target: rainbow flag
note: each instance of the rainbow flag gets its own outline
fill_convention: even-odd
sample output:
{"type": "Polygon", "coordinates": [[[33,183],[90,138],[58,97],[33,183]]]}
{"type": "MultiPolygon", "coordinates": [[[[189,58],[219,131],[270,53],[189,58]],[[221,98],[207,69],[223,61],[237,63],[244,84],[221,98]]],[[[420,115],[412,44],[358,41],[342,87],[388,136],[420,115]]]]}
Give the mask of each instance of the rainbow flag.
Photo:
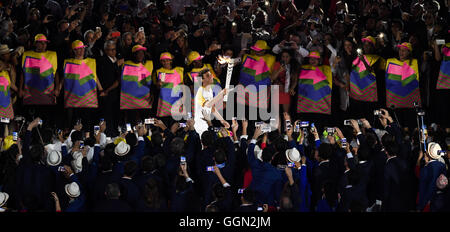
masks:
{"type": "MultiPolygon", "coordinates": [[[[195,88],[196,87],[195,83],[199,87],[201,87],[200,82],[198,78],[198,73],[203,70],[207,68],[208,68],[213,76],[213,85],[218,86],[218,88],[221,88],[220,84],[220,80],[215,73],[214,70],[210,64],[204,64],[203,67],[199,68],[194,68],[189,72],[187,74],[190,79],[194,84],[194,91],[191,92],[191,109],[192,117],[194,117],[195,113],[195,93],[197,92],[195,88]]],[[[222,108],[220,104],[219,105],[218,110],[222,108]]]]}
{"type": "MultiPolygon", "coordinates": [[[[181,67],[177,67],[171,70],[163,68],[158,69],[156,75],[157,78],[162,84],[159,97],[157,111],[157,117],[161,117],[172,116],[171,111],[172,107],[178,100],[182,98],[182,89],[178,86],[183,83],[183,77],[184,69],[181,67]],[[172,97],[172,91],[179,91],[177,96],[172,97]]],[[[180,104],[180,113],[183,105],[180,104]]]]}
{"type": "MultiPolygon", "coordinates": [[[[352,70],[350,76],[350,97],[356,100],[370,102],[375,102],[378,100],[377,95],[377,87],[376,78],[374,73],[367,70],[362,60],[358,56],[353,62],[352,66],[352,70]]],[[[364,59],[368,65],[372,66],[376,63],[380,56],[372,55],[364,55],[364,59]]]]}
{"type": "Polygon", "coordinates": [[[142,63],[137,64],[131,61],[126,61],[123,66],[121,78],[121,86],[120,105],[120,109],[147,109],[151,108],[150,101],[150,89],[152,81],[153,61],[146,61],[145,65],[141,64],[142,63]]]}
{"type": "Polygon", "coordinates": [[[240,72],[240,76],[239,83],[246,87],[253,84],[256,88],[256,92],[250,90],[243,92],[238,92],[237,100],[239,103],[249,105],[255,107],[259,107],[268,108],[268,100],[270,97],[270,92],[271,81],[270,77],[272,68],[275,62],[275,58],[273,55],[267,54],[263,56],[249,55],[248,54],[243,57],[242,68],[240,72]],[[259,93],[266,90],[268,91],[267,98],[259,98],[259,93]]]}
{"type": "Polygon", "coordinates": [[[42,53],[38,53],[34,51],[27,51],[23,54],[22,61],[22,65],[24,76],[24,97],[23,101],[24,105],[52,105],[56,104],[56,99],[53,92],[55,87],[54,83],[54,79],[57,68],[57,54],[53,51],[47,51],[42,53]]]}
{"type": "Polygon", "coordinates": [[[440,70],[436,87],[436,89],[450,89],[450,43],[447,43],[442,49],[443,60],[442,61],[440,68],[440,70]]]}
{"type": "Polygon", "coordinates": [[[387,59],[386,72],[386,85],[387,107],[394,106],[398,108],[414,108],[414,102],[420,103],[419,80],[419,76],[417,60],[415,58],[411,61],[402,62],[395,58],[387,59]]]}
{"type": "Polygon", "coordinates": [[[310,65],[303,65],[299,76],[298,91],[297,113],[314,113],[331,114],[331,101],[332,79],[332,75],[330,66],[325,65],[317,67],[310,65]]]}
{"type": "Polygon", "coordinates": [[[11,98],[10,88],[11,82],[9,74],[6,70],[0,72],[0,117],[5,117],[10,119],[14,118],[14,114],[12,105],[11,98]]]}
{"type": "Polygon", "coordinates": [[[64,73],[65,105],[66,108],[98,108],[97,89],[97,82],[98,80],[96,74],[96,60],[91,58],[87,58],[83,60],[71,59],[66,59],[64,62],[64,73]]]}

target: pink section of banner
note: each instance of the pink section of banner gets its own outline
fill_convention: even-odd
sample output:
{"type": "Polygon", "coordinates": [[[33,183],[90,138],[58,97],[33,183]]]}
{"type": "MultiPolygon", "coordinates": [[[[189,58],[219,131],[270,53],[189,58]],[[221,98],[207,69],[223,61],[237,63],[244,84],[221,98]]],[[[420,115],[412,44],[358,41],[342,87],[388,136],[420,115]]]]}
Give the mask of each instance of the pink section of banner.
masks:
{"type": "MultiPolygon", "coordinates": [[[[353,62],[353,65],[357,66],[359,68],[359,72],[362,72],[366,70],[366,68],[364,64],[358,56],[353,62]]],[[[366,57],[364,56],[365,59],[367,64],[370,65],[370,64],[366,57]]]]}
{"type": "Polygon", "coordinates": [[[141,63],[139,67],[129,65],[125,65],[125,67],[123,73],[124,76],[138,76],[138,81],[140,81],[150,75],[151,75],[149,71],[148,71],[141,63]]]}
{"type": "Polygon", "coordinates": [[[3,76],[0,76],[0,86],[3,86],[5,91],[6,91],[7,88],[9,84],[8,80],[3,76]]]}
{"type": "Polygon", "coordinates": [[[41,60],[40,65],[40,71],[41,73],[46,71],[50,69],[51,67],[52,69],[52,64],[44,57],[46,56],[42,56],[40,62],[41,60]]]}
{"type": "Polygon", "coordinates": [[[402,80],[406,79],[407,78],[414,74],[415,74],[415,72],[410,66],[405,63],[402,68],[402,80]]]}
{"type": "Polygon", "coordinates": [[[245,60],[244,67],[255,70],[255,76],[257,76],[261,74],[269,71],[269,69],[263,58],[260,58],[259,61],[257,61],[249,57],[245,60]]]}
{"type": "Polygon", "coordinates": [[[92,72],[90,68],[83,61],[80,65],[69,63],[66,64],[66,73],[75,74],[79,74],[79,80],[80,80],[89,75],[93,73],[92,72]]]}
{"type": "MultiPolygon", "coordinates": [[[[175,86],[179,84],[180,84],[181,80],[180,75],[176,72],[172,73],[165,73],[165,80],[162,82],[168,83],[172,83],[174,87],[175,86]]],[[[158,74],[161,75],[161,74],[162,73],[158,74]]]]}
{"type": "Polygon", "coordinates": [[[25,68],[40,68],[40,66],[41,60],[31,57],[27,57],[25,60],[25,68]]]}
{"type": "Polygon", "coordinates": [[[327,77],[318,69],[314,70],[302,70],[300,75],[300,79],[309,79],[313,80],[313,84],[317,84],[317,83],[327,79],[327,77]]]}
{"type": "Polygon", "coordinates": [[[449,57],[450,55],[450,48],[446,47],[444,47],[443,50],[443,55],[449,57]]]}
{"type": "Polygon", "coordinates": [[[388,69],[389,70],[387,70],[389,74],[397,75],[402,76],[403,71],[402,70],[402,66],[401,66],[394,64],[390,63],[392,64],[389,64],[388,69]]]}

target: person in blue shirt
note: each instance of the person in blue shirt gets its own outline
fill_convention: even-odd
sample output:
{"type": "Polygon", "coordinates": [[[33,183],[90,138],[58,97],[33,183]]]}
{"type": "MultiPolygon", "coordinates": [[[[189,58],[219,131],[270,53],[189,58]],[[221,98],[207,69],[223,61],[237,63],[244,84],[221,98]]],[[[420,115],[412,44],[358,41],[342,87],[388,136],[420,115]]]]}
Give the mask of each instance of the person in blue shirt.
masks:
{"type": "Polygon", "coordinates": [[[266,203],[272,206],[278,206],[278,199],[280,199],[280,192],[282,181],[281,175],[275,167],[270,164],[273,154],[269,149],[264,149],[261,156],[262,160],[256,159],[254,151],[256,143],[259,136],[262,135],[261,127],[256,127],[253,138],[248,146],[248,151],[247,156],[249,164],[251,169],[252,177],[252,181],[249,188],[256,192],[256,202],[259,204],[264,204],[266,203]]]}
{"type": "Polygon", "coordinates": [[[438,143],[430,142],[427,147],[426,155],[424,156],[421,150],[419,158],[424,157],[426,164],[420,169],[419,190],[419,199],[417,207],[417,210],[422,211],[428,203],[429,204],[436,193],[437,189],[436,181],[439,176],[446,173],[446,167],[444,161],[438,152],[442,150],[438,143]]]}

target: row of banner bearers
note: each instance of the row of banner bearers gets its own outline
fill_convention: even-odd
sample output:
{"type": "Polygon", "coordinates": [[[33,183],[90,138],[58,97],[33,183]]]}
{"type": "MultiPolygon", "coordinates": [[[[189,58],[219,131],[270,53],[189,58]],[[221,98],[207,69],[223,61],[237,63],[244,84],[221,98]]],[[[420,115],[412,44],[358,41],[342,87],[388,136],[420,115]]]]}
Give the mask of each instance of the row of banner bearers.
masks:
{"type": "MultiPolygon", "coordinates": [[[[22,65],[24,76],[23,88],[24,90],[23,105],[56,105],[55,91],[64,91],[65,108],[98,108],[97,94],[103,90],[97,78],[96,60],[91,58],[84,58],[84,51],[85,45],[79,39],[71,44],[76,58],[65,59],[64,64],[64,77],[60,83],[55,79],[57,68],[57,54],[52,51],[27,51],[23,54],[22,65]]],[[[151,109],[151,86],[154,82],[161,88],[158,100],[157,117],[171,116],[171,107],[182,97],[182,93],[176,96],[171,95],[173,90],[183,83],[184,71],[183,67],[172,67],[171,61],[174,57],[166,51],[159,56],[163,67],[153,72],[153,62],[149,60],[138,63],[131,61],[126,61],[122,67],[120,102],[120,109],[151,109]]],[[[414,108],[414,102],[420,103],[418,63],[416,59],[409,59],[412,50],[411,43],[403,43],[399,46],[399,58],[389,58],[385,62],[386,103],[388,107],[394,106],[398,108],[414,108]]],[[[312,113],[331,114],[332,71],[329,65],[320,65],[321,54],[312,50],[309,55],[309,64],[301,66],[301,70],[298,78],[298,92],[297,113],[312,113]]],[[[252,53],[244,55],[240,72],[239,83],[245,86],[256,85],[256,92],[248,91],[248,95],[238,94],[238,102],[249,105],[263,107],[267,102],[267,97],[257,99],[260,91],[270,87],[271,83],[270,77],[275,61],[275,57],[265,52],[269,47],[265,41],[259,40],[251,47],[252,53]]],[[[373,66],[381,57],[374,55],[360,55],[353,62],[353,67],[350,77],[350,98],[365,102],[375,102],[379,100],[376,78],[373,66]]],[[[1,71],[0,76],[0,117],[14,118],[10,94],[11,81],[7,71],[1,71]]],[[[450,89],[450,44],[448,42],[442,49],[443,57],[436,89],[450,89]]],[[[198,81],[198,73],[202,70],[208,68],[213,75],[215,84],[221,84],[210,64],[202,64],[202,68],[194,68],[187,74],[193,82],[198,81]]],[[[133,54],[142,52],[142,59],[146,48],[136,44],[132,49],[133,54]]],[[[191,52],[189,60],[202,60],[202,56],[196,52],[191,52]]],[[[47,38],[41,34],[35,36],[35,42],[48,42],[47,38]]],[[[362,40],[374,41],[374,38],[367,37],[362,40]]]]}

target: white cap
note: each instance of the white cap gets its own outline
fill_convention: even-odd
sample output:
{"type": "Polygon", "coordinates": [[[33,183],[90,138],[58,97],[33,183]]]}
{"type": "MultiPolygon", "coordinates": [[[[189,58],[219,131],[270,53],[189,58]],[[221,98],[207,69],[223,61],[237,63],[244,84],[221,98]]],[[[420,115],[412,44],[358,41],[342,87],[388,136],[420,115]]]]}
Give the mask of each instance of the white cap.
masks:
{"type": "Polygon", "coordinates": [[[130,145],[122,141],[121,142],[117,144],[114,151],[116,155],[121,156],[125,156],[130,150],[130,145]]]}
{"type": "Polygon", "coordinates": [[[442,150],[440,145],[438,143],[432,142],[428,144],[427,150],[430,157],[430,158],[434,159],[438,159],[440,158],[440,154],[438,153],[441,149],[442,150]]]}
{"type": "Polygon", "coordinates": [[[71,182],[73,183],[67,184],[65,186],[65,190],[68,196],[73,197],[71,198],[75,198],[79,196],[80,196],[81,192],[80,194],[80,189],[77,183],[75,182],[71,182]]]}
{"type": "Polygon", "coordinates": [[[47,158],[47,164],[51,166],[56,166],[60,164],[62,160],[62,156],[61,152],[60,152],[56,150],[52,150],[48,153],[47,158]]]}
{"type": "Polygon", "coordinates": [[[0,207],[1,207],[8,201],[9,197],[9,196],[8,194],[4,192],[0,192],[0,207]]]}
{"type": "Polygon", "coordinates": [[[290,149],[286,150],[285,155],[286,153],[286,157],[289,162],[299,162],[301,158],[300,155],[299,151],[295,148],[290,149]]]}

